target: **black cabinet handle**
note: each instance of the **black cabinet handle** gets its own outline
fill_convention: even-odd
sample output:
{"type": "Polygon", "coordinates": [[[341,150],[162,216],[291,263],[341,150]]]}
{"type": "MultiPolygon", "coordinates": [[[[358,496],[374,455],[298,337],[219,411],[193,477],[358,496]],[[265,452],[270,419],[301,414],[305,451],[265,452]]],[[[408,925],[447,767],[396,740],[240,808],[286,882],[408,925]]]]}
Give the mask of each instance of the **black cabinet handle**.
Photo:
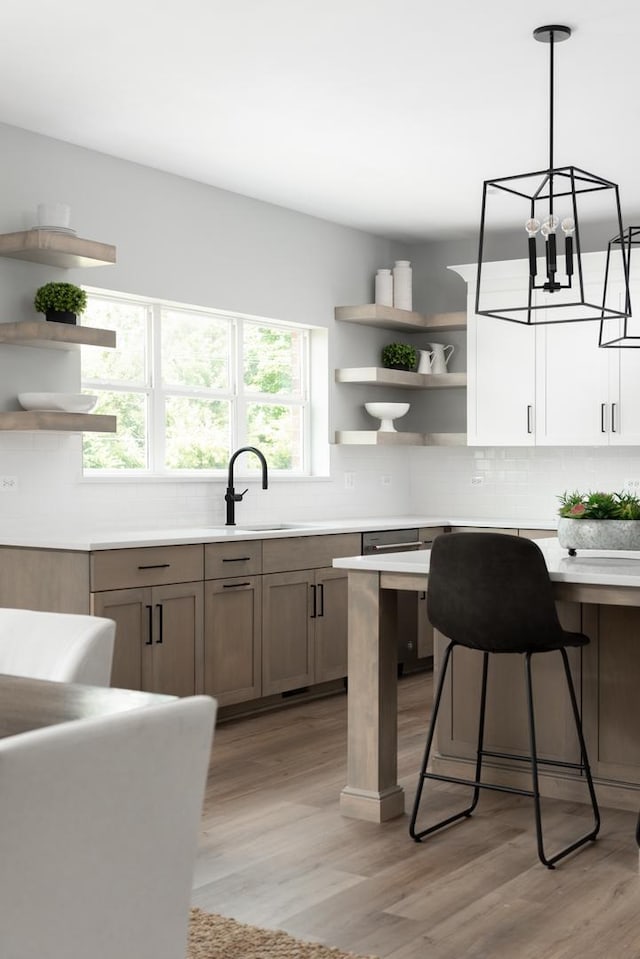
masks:
{"type": "Polygon", "coordinates": [[[616,420],[616,413],[617,403],[611,403],[611,429],[612,433],[617,431],[616,420]]]}
{"type": "Polygon", "coordinates": [[[601,402],[601,432],[604,433],[606,432],[606,404],[601,402]]]}
{"type": "Polygon", "coordinates": [[[532,406],[527,404],[527,433],[530,434],[533,432],[532,423],[532,406]]]}
{"type": "Polygon", "coordinates": [[[158,637],[155,644],[163,644],[163,604],[157,604],[158,613],[159,619],[159,628],[158,637]]]}
{"type": "Polygon", "coordinates": [[[320,600],[319,607],[318,617],[324,617],[324,584],[320,584],[318,587],[320,600]]]}
{"type": "Polygon", "coordinates": [[[226,563],[245,562],[248,561],[252,558],[248,556],[240,556],[242,557],[230,558],[223,558],[221,562],[226,563]]]}
{"type": "Polygon", "coordinates": [[[248,587],[252,584],[249,582],[237,582],[239,583],[223,584],[223,589],[232,589],[244,587],[248,587]]]}
{"type": "Polygon", "coordinates": [[[153,641],[153,625],[152,606],[148,604],[146,607],[148,615],[148,634],[145,640],[145,645],[152,645],[153,641]]]}
{"type": "Polygon", "coordinates": [[[140,570],[154,569],[169,568],[171,564],[169,563],[162,563],[164,564],[159,564],[139,565],[138,568],[140,570]]]}
{"type": "Polygon", "coordinates": [[[315,585],[311,585],[310,588],[312,592],[312,610],[310,618],[316,618],[317,614],[317,602],[316,589],[315,585]]]}

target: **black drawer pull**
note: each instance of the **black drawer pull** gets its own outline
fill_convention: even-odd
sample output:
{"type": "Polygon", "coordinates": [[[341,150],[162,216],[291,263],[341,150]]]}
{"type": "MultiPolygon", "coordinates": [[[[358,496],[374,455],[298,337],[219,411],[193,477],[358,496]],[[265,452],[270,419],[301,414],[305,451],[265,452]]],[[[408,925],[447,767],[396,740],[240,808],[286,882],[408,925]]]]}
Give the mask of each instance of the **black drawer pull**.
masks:
{"type": "Polygon", "coordinates": [[[223,558],[222,561],[223,563],[234,562],[245,562],[250,561],[251,557],[249,556],[241,556],[243,557],[231,558],[223,558]]]}
{"type": "Polygon", "coordinates": [[[171,564],[169,563],[162,563],[164,564],[159,564],[139,565],[138,568],[140,570],[154,569],[169,568],[171,564]]]}
{"type": "Polygon", "coordinates": [[[159,634],[156,640],[156,644],[163,644],[163,604],[157,604],[159,623],[159,634]]]}
{"type": "Polygon", "coordinates": [[[247,587],[252,584],[249,582],[238,582],[240,583],[223,584],[223,589],[233,589],[243,587],[247,587]]]}

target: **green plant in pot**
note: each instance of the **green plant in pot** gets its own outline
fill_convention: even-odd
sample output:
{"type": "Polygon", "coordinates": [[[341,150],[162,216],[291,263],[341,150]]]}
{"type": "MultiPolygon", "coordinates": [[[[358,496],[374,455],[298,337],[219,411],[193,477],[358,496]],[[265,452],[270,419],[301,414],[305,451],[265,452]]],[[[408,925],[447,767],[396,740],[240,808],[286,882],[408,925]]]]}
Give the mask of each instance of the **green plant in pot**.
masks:
{"type": "Polygon", "coordinates": [[[401,343],[391,343],[383,348],[381,356],[382,365],[386,368],[410,371],[415,370],[417,365],[417,350],[413,346],[401,343]]]}
{"type": "Polygon", "coordinates": [[[87,301],[86,292],[74,284],[63,282],[49,282],[38,289],[35,296],[34,305],[37,312],[44,313],[48,321],[76,324],[77,316],[86,309],[87,301]]]}
{"type": "Polygon", "coordinates": [[[624,550],[640,550],[640,499],[634,494],[626,491],[618,492],[593,492],[583,493],[575,491],[565,493],[559,497],[560,503],[558,526],[558,539],[561,546],[567,548],[571,556],[575,556],[578,549],[624,550]]]}

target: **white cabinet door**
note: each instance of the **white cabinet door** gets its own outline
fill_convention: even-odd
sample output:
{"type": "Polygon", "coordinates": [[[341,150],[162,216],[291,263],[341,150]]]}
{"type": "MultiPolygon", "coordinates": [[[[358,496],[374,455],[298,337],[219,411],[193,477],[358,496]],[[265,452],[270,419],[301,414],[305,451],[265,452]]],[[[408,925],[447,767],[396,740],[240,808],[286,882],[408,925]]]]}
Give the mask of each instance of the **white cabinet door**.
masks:
{"type": "Polygon", "coordinates": [[[467,427],[468,445],[500,445],[529,446],[534,444],[535,432],[535,338],[533,329],[520,324],[472,314],[470,309],[468,322],[467,427]]]}
{"type": "Polygon", "coordinates": [[[537,414],[536,419],[536,445],[555,445],[578,446],[608,445],[611,426],[611,407],[609,401],[609,351],[598,346],[599,326],[597,322],[571,322],[540,325],[536,327],[537,374],[536,379],[537,414]]]}
{"type": "MultiPolygon", "coordinates": [[[[610,445],[640,445],[640,348],[635,347],[627,348],[607,348],[602,351],[609,354],[611,383],[610,387],[611,419],[610,445]]],[[[638,278],[638,264],[632,255],[630,287],[631,301],[633,314],[629,321],[628,333],[636,337],[640,331],[640,278],[638,278]]]]}

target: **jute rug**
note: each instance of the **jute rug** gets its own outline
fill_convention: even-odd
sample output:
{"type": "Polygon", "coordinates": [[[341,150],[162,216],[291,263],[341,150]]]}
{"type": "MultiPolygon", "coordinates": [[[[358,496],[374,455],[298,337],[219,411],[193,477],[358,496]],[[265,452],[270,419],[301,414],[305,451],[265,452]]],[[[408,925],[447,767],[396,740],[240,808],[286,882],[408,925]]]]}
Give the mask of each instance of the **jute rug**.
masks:
{"type": "Polygon", "coordinates": [[[375,959],[375,957],[357,957],[352,953],[314,943],[299,940],[281,931],[266,930],[243,924],[232,919],[213,914],[194,908],[191,912],[187,959],[375,959]]]}

